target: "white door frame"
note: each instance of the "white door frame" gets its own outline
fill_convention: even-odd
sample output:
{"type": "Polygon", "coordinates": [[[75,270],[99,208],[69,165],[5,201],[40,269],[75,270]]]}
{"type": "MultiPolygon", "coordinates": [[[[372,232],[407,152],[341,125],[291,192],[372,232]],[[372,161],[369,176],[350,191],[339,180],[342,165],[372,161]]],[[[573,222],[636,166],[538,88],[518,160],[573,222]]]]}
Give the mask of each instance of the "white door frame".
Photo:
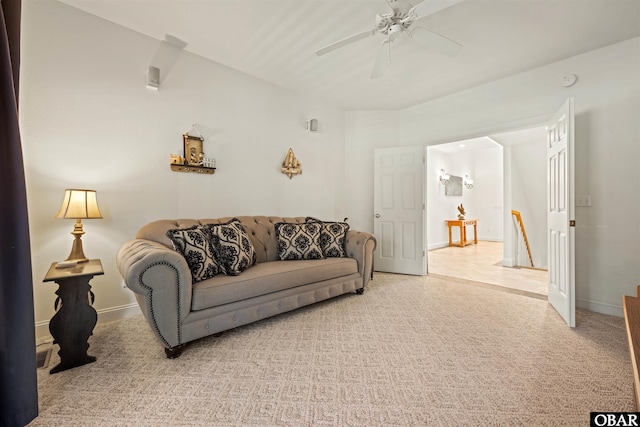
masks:
{"type": "MultiPolygon", "coordinates": [[[[426,170],[429,164],[427,156],[428,148],[434,146],[441,144],[458,142],[458,141],[482,137],[493,134],[532,128],[537,127],[545,127],[549,119],[555,112],[554,111],[546,115],[532,117],[519,120],[495,124],[484,128],[477,132],[471,135],[462,136],[458,138],[453,138],[431,145],[425,145],[425,185],[425,200],[428,205],[428,200],[426,190],[429,184],[429,180],[435,179],[435,172],[426,170]]],[[[507,209],[505,204],[505,211],[503,225],[503,240],[505,244],[503,256],[503,261],[513,258],[513,245],[507,245],[507,239],[512,239],[513,235],[511,213],[511,208],[507,209]]],[[[425,211],[425,247],[429,247],[430,242],[428,241],[427,228],[429,213],[429,206],[427,205],[425,211]]],[[[508,182],[504,182],[507,178],[503,176],[503,190],[507,195],[508,182]]],[[[427,256],[427,273],[429,272],[428,255],[427,256]]]]}
{"type": "MultiPolygon", "coordinates": [[[[566,215],[558,221],[564,226],[557,233],[566,235],[565,246],[559,244],[557,248],[564,248],[561,267],[556,266],[556,283],[552,285],[552,271],[551,248],[548,249],[548,259],[549,277],[547,281],[549,288],[548,301],[567,322],[568,326],[575,327],[575,309],[576,305],[575,280],[575,190],[575,167],[574,163],[575,155],[575,111],[573,98],[569,98],[559,109],[542,118],[530,118],[516,122],[500,124],[487,128],[477,137],[526,128],[546,126],[549,130],[554,126],[549,122],[569,114],[569,120],[565,126],[568,132],[566,172],[564,193],[568,197],[565,199],[566,215]],[[562,289],[558,286],[561,281],[557,279],[562,278],[562,289]],[[554,286],[557,288],[555,294],[552,292],[554,286]]],[[[505,215],[503,225],[503,240],[512,239],[513,231],[511,225],[512,219],[505,199],[505,215]]],[[[425,189],[429,187],[429,180],[435,179],[435,174],[427,170],[429,162],[425,161],[425,189]]],[[[427,220],[429,216],[429,209],[425,209],[425,230],[427,226],[427,220]]],[[[450,143],[475,137],[471,136],[466,138],[451,139],[450,143]]],[[[548,184],[547,189],[547,200],[550,200],[551,191],[548,184]]],[[[428,237],[425,231],[425,247],[429,247],[428,237]]],[[[507,195],[508,183],[504,182],[503,188],[507,195]]],[[[549,244],[551,228],[547,232],[547,244],[549,244]]],[[[427,157],[428,148],[425,148],[425,160],[427,157]]],[[[547,181],[551,180],[547,171],[547,181]]],[[[505,182],[507,177],[503,176],[505,182]]]]}

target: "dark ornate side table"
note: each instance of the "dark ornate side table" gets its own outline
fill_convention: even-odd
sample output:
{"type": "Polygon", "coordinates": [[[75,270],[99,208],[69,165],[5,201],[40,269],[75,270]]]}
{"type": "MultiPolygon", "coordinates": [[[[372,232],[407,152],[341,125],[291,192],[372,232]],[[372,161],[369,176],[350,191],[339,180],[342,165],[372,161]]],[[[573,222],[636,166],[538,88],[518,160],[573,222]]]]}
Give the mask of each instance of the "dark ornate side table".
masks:
{"type": "Polygon", "coordinates": [[[97,359],[86,354],[89,347],[88,340],[92,333],[97,321],[97,312],[92,306],[94,296],[89,283],[94,276],[104,274],[100,260],[94,259],[87,262],[77,264],[71,268],[56,269],[57,263],[53,263],[44,278],[44,282],[56,282],[59,286],[55,303],[56,312],[49,324],[49,329],[54,341],[60,348],[59,354],[61,362],[50,370],[51,374],[93,362],[97,359]]]}

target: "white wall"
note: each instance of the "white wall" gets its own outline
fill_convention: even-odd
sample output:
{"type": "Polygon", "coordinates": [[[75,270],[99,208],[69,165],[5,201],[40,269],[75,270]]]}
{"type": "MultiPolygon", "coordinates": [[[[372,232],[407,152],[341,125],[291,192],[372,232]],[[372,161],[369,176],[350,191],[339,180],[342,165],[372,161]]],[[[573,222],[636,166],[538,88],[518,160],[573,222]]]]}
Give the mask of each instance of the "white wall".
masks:
{"type": "Polygon", "coordinates": [[[530,246],[534,266],[540,268],[546,268],[548,263],[547,256],[547,235],[546,192],[547,188],[546,165],[546,145],[544,140],[529,143],[514,145],[505,150],[505,155],[511,156],[511,165],[512,169],[511,180],[511,202],[509,210],[514,209],[520,211],[530,246]]]}
{"type": "Polygon", "coordinates": [[[473,205],[473,211],[469,211],[471,215],[479,219],[477,226],[479,239],[489,241],[503,241],[503,150],[501,146],[473,151],[473,172],[471,176],[474,180],[474,188],[467,191],[472,195],[473,205]]]}
{"type": "MultiPolygon", "coordinates": [[[[373,149],[381,146],[428,145],[465,139],[543,123],[570,97],[574,97],[576,112],[576,195],[592,195],[592,207],[576,209],[576,290],[578,307],[600,312],[621,315],[621,301],[624,294],[635,295],[635,287],[640,281],[640,224],[624,219],[640,217],[640,170],[637,166],[640,157],[640,37],[441,98],[389,115],[379,112],[351,112],[346,114],[346,163],[356,165],[372,155],[373,149]],[[578,82],[570,88],[561,87],[561,77],[569,73],[578,74],[578,82]],[[376,138],[372,133],[372,123],[385,138],[376,138]]],[[[347,209],[358,214],[357,222],[366,230],[373,231],[372,204],[372,184],[347,189],[347,209]]],[[[367,166],[348,172],[366,183],[371,182],[372,167],[367,166]]],[[[507,184],[504,191],[511,191],[507,184]]]]}
{"type": "Polygon", "coordinates": [[[100,320],[106,320],[136,310],[132,293],[124,288],[115,264],[116,251],[145,223],[160,218],[212,218],[231,215],[313,216],[338,220],[348,215],[344,209],[344,115],[340,110],[303,97],[186,52],[180,53],[169,70],[161,68],[162,84],[157,93],[146,88],[146,69],[158,56],[162,43],[51,0],[31,0],[23,2],[21,90],[20,109],[29,208],[35,300],[35,318],[39,334],[48,333],[47,322],[53,314],[55,284],[41,282],[50,264],[66,258],[71,247],[73,220],[54,220],[65,188],[96,188],[104,220],[85,220],[84,246],[87,257],[101,259],[106,274],[92,280],[100,320]],[[182,136],[195,122],[205,138],[204,152],[218,160],[215,176],[170,172],[169,154],[182,152],[182,136]],[[278,170],[290,146],[302,164],[303,174],[290,180],[278,170]],[[305,132],[305,121],[313,117],[319,120],[319,132],[305,132]]]}
{"type": "MultiPolygon", "coordinates": [[[[453,197],[445,195],[445,186],[440,183],[438,176],[440,169],[444,168],[449,173],[455,175],[452,171],[452,166],[449,160],[450,154],[445,153],[435,148],[428,147],[427,151],[426,162],[427,166],[426,175],[426,193],[427,249],[430,250],[440,248],[448,245],[448,231],[445,219],[455,219],[457,212],[456,206],[464,202],[462,197],[453,197]]],[[[463,193],[464,197],[468,194],[463,193]]]]}
{"type": "Polygon", "coordinates": [[[369,111],[367,112],[352,112],[346,113],[345,128],[345,140],[350,142],[345,144],[345,184],[346,210],[352,228],[373,232],[373,196],[374,148],[381,148],[398,146],[398,112],[369,111]]]}
{"type": "MultiPolygon", "coordinates": [[[[445,219],[456,219],[458,212],[457,207],[462,203],[466,212],[466,218],[478,219],[477,230],[479,240],[502,241],[503,233],[502,148],[498,146],[492,149],[468,150],[452,153],[443,152],[437,146],[427,147],[427,241],[429,250],[443,247],[448,245],[448,229],[445,219]],[[444,168],[448,174],[463,177],[467,174],[474,179],[474,189],[463,188],[462,196],[446,196],[445,191],[445,186],[441,184],[438,178],[439,171],[444,168]]],[[[454,242],[459,240],[459,228],[452,229],[454,242]]],[[[467,231],[468,240],[473,238],[473,231],[470,227],[467,231]]],[[[473,145],[472,141],[466,145],[473,145]]]]}

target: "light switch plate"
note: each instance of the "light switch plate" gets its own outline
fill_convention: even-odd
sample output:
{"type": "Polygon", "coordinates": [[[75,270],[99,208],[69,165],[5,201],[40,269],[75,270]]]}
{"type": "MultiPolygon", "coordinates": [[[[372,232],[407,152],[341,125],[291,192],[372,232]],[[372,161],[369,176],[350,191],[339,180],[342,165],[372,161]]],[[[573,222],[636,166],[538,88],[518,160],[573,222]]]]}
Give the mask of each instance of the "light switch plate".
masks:
{"type": "Polygon", "coordinates": [[[591,207],[592,205],[591,200],[591,196],[589,195],[585,195],[581,196],[576,196],[575,201],[575,206],[578,207],[591,207]]]}

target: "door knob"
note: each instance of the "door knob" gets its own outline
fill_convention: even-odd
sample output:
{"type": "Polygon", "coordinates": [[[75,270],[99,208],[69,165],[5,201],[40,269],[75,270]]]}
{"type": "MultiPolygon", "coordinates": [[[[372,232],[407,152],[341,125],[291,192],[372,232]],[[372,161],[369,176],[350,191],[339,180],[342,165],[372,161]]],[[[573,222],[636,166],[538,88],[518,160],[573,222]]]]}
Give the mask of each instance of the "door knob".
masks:
{"type": "Polygon", "coordinates": [[[380,218],[380,214],[375,214],[375,218],[380,218]]]}

